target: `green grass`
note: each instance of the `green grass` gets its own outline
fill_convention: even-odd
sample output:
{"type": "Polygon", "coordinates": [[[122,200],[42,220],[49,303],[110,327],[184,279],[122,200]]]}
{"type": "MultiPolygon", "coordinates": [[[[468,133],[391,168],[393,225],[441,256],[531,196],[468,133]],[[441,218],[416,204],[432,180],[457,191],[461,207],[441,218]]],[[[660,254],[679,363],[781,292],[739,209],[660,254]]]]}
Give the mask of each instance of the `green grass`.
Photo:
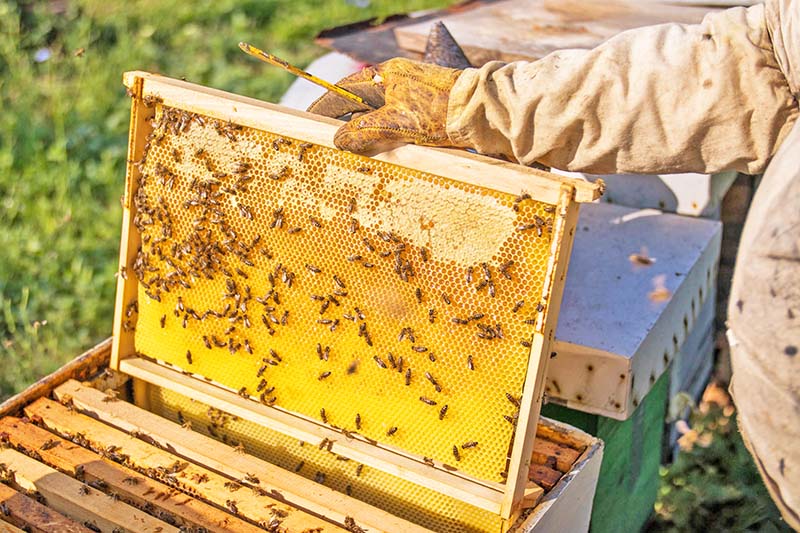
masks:
{"type": "Polygon", "coordinates": [[[647,529],[648,533],[668,533],[690,531],[726,531],[791,532],[770,497],[745,446],[737,428],[735,410],[728,395],[720,386],[713,384],[707,388],[704,400],[691,416],[691,425],[680,439],[682,451],[671,466],[661,466],[661,483],[653,517],[647,529]]]}
{"type": "Polygon", "coordinates": [[[250,41],[302,66],[324,51],[311,42],[320,29],[371,17],[446,5],[447,0],[373,1],[365,10],[343,0],[209,0],[193,2],[144,0],[135,2],[84,0],[61,2],[0,2],[0,258],[0,400],[19,390],[111,333],[116,269],[121,213],[119,198],[123,189],[130,103],[120,82],[125,70],[147,70],[275,102],[293,80],[290,75],[252,60],[237,49],[239,40],[250,41]],[[33,58],[39,49],[49,49],[51,58],[38,64],[33,58]]]}

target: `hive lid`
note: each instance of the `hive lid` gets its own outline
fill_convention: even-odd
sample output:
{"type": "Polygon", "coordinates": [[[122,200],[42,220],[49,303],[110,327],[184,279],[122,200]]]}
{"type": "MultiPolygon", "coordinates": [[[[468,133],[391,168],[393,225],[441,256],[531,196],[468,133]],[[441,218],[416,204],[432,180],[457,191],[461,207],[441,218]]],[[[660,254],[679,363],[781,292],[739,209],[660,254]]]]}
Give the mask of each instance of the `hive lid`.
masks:
{"type": "Polygon", "coordinates": [[[509,519],[520,509],[527,484],[527,471],[542,394],[542,383],[558,311],[579,201],[593,200],[601,191],[594,185],[460,151],[404,146],[370,158],[336,150],[331,140],[339,122],[148,73],[134,72],[124,76],[133,100],[112,359],[111,366],[158,385],[195,392],[283,432],[328,447],[331,451],[435,489],[509,519]]]}

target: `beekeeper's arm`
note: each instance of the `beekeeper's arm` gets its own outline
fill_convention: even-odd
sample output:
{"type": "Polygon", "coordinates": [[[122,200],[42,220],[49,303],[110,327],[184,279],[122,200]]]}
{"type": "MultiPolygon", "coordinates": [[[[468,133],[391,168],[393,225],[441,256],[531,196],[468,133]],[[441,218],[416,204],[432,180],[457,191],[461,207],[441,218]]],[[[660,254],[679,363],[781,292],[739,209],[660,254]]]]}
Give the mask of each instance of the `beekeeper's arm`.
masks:
{"type": "MultiPolygon", "coordinates": [[[[592,50],[567,50],[555,52],[536,62],[490,63],[478,69],[458,71],[397,58],[344,79],[339,84],[370,97],[381,109],[354,119],[340,130],[335,139],[340,148],[361,152],[372,150],[381,142],[397,140],[431,145],[471,147],[482,153],[504,155],[523,164],[539,163],[561,169],[597,173],[715,172],[723,169],[760,173],[798,117],[796,80],[787,79],[788,61],[800,29],[781,26],[781,11],[795,9],[788,0],[773,0],[765,5],[732,9],[708,15],[699,25],[667,24],[625,31],[592,50]]],[[[358,109],[329,93],[313,104],[309,110],[332,116],[358,109]]]]}

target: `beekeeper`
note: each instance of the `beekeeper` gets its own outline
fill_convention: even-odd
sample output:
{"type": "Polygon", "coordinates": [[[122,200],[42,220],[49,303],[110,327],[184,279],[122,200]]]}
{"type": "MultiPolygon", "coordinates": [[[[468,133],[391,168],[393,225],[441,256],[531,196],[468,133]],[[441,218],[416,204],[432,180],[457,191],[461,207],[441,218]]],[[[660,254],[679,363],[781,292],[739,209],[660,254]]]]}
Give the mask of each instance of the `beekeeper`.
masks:
{"type": "MultiPolygon", "coordinates": [[[[335,134],[336,146],[355,152],[374,152],[385,143],[398,141],[429,145],[467,147],[484,154],[501,155],[526,165],[537,163],[560,169],[590,173],[714,173],[727,170],[764,175],[745,224],[735,271],[728,320],[733,370],[731,389],[737,407],[741,431],[770,493],[789,524],[800,529],[800,126],[798,122],[800,90],[800,0],[767,0],[764,4],[712,13],[698,25],[666,24],[623,32],[592,50],[562,50],[534,62],[491,62],[478,69],[457,70],[396,58],[343,79],[340,85],[383,107],[355,117],[335,134]]],[[[330,92],[313,104],[309,110],[333,117],[367,110],[330,92]]]]}

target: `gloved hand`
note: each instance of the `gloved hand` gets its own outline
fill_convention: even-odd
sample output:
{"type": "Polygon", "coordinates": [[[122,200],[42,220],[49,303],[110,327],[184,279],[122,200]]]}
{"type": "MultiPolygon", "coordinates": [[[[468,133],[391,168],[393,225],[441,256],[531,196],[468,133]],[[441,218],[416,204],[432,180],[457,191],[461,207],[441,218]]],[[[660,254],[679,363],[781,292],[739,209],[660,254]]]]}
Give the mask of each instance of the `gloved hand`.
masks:
{"type": "Polygon", "coordinates": [[[354,118],[338,130],[334,137],[334,143],[340,149],[361,153],[372,150],[382,143],[401,142],[435,146],[454,146],[446,132],[446,127],[449,93],[462,71],[400,58],[395,58],[346,77],[339,81],[338,85],[362,97],[378,110],[358,115],[355,113],[369,111],[368,107],[329,92],[311,104],[307,111],[336,118],[353,112],[354,118]]]}

